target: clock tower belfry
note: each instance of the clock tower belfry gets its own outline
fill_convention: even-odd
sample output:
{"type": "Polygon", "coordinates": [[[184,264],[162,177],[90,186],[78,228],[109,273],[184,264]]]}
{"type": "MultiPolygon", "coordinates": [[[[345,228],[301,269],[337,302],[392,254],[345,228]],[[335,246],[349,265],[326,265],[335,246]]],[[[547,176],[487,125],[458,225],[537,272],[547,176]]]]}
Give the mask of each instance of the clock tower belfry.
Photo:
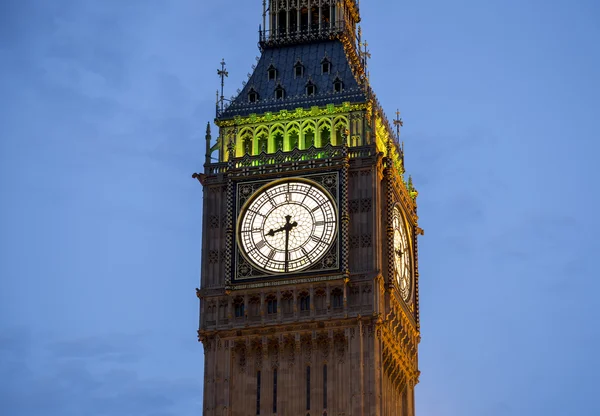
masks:
{"type": "MultiPolygon", "coordinates": [[[[370,56],[361,37],[358,1],[352,0],[263,0],[263,21],[259,33],[260,56],[248,80],[233,99],[227,101],[218,91],[215,123],[219,130],[214,140],[207,125],[204,172],[192,175],[203,185],[202,244],[199,337],[205,350],[203,416],[283,415],[415,416],[414,389],[418,381],[419,310],[417,236],[423,232],[417,225],[417,192],[404,170],[404,149],[399,139],[402,122],[398,115],[390,124],[369,83],[366,67],[370,56]]],[[[222,81],[228,74],[223,60],[218,71],[222,81]]]]}

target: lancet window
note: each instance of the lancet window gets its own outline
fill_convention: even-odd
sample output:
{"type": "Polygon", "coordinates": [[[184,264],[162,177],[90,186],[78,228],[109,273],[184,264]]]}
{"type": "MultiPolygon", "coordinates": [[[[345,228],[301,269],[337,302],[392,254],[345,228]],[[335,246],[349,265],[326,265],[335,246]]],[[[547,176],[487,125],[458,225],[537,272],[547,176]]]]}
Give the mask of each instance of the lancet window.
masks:
{"type": "Polygon", "coordinates": [[[304,73],[304,67],[300,60],[298,60],[294,66],[294,76],[295,78],[299,78],[303,77],[304,73]]]}
{"type": "Polygon", "coordinates": [[[263,152],[267,153],[269,151],[268,148],[268,138],[266,132],[262,132],[257,135],[257,139],[258,151],[259,153],[263,152]]]}
{"type": "Polygon", "coordinates": [[[236,142],[236,156],[241,157],[245,155],[257,155],[261,153],[273,153],[280,150],[286,152],[296,149],[303,150],[308,149],[313,146],[317,148],[325,147],[330,144],[334,146],[340,146],[348,134],[348,119],[344,116],[339,116],[335,118],[308,119],[301,123],[292,121],[285,124],[279,122],[270,126],[262,124],[255,127],[243,127],[238,134],[236,142]]]}
{"type": "Polygon", "coordinates": [[[310,309],[310,296],[308,293],[304,292],[302,293],[301,293],[299,297],[300,311],[309,311],[310,309]]]}
{"type": "Polygon", "coordinates": [[[324,147],[330,144],[331,142],[331,128],[328,124],[324,123],[320,126],[320,147],[324,147]]]}
{"type": "Polygon", "coordinates": [[[237,297],[234,301],[234,313],[236,318],[242,318],[244,315],[245,310],[244,299],[241,297],[237,297]]]}
{"type": "Polygon", "coordinates": [[[293,313],[293,294],[290,292],[285,292],[282,297],[282,310],[284,314],[284,315],[293,313]]]}
{"type": "Polygon", "coordinates": [[[249,102],[253,103],[258,101],[259,99],[259,95],[254,88],[251,88],[249,92],[248,93],[248,98],[249,102]]]}
{"type": "Polygon", "coordinates": [[[278,85],[275,90],[275,98],[279,100],[280,99],[284,99],[285,97],[285,89],[280,85],[278,85]]]}
{"type": "Polygon", "coordinates": [[[336,77],[336,78],[333,83],[334,91],[335,92],[342,92],[344,85],[342,81],[339,77],[336,77]]]}
{"type": "Polygon", "coordinates": [[[326,57],[321,61],[321,66],[322,74],[329,74],[331,71],[331,64],[330,60],[326,57]]]}
{"type": "Polygon", "coordinates": [[[252,135],[250,131],[247,131],[242,134],[242,145],[243,153],[244,155],[249,154],[247,155],[252,155],[253,151],[252,150],[253,145],[252,147],[253,142],[252,135]]]}
{"type": "Polygon", "coordinates": [[[289,150],[291,150],[299,148],[299,135],[297,130],[293,130],[289,132],[289,150]]]}
{"type": "Polygon", "coordinates": [[[276,80],[277,76],[277,70],[272,63],[268,68],[267,70],[268,78],[269,81],[274,80],[276,80]]]}
{"type": "Polygon", "coordinates": [[[267,297],[267,314],[271,315],[277,313],[277,299],[275,295],[271,295],[267,297]]]}
{"type": "Polygon", "coordinates": [[[308,127],[304,132],[304,148],[307,149],[315,145],[314,140],[315,142],[315,136],[314,132],[313,127],[308,127]]]}
{"type": "Polygon", "coordinates": [[[341,289],[337,288],[332,290],[331,294],[331,298],[332,306],[335,309],[342,308],[343,306],[343,294],[341,289]]]}

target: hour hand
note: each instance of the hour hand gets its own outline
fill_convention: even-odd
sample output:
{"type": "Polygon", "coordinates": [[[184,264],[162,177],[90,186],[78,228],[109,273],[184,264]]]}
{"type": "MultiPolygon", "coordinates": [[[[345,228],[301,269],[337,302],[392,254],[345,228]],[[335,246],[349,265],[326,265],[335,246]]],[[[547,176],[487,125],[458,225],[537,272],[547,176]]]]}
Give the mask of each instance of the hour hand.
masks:
{"type": "Polygon", "coordinates": [[[285,230],[285,227],[280,227],[279,229],[275,230],[271,229],[266,235],[273,237],[277,233],[285,230]]]}

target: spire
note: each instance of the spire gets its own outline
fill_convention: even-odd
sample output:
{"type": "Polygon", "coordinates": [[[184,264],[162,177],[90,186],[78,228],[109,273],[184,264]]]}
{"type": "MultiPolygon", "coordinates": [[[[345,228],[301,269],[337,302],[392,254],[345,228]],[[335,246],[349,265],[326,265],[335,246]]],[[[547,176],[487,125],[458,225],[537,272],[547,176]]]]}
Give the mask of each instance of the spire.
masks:
{"type": "Polygon", "coordinates": [[[211,138],[211,133],[210,122],[207,123],[206,132],[205,138],[206,144],[205,163],[208,164],[210,163],[211,153],[211,144],[210,146],[211,138]]]}
{"type": "Polygon", "coordinates": [[[221,80],[221,86],[220,105],[220,109],[221,113],[223,112],[224,108],[224,100],[225,102],[224,93],[224,81],[225,77],[228,77],[228,73],[225,66],[226,64],[223,58],[220,64],[221,64],[221,69],[217,69],[217,74],[220,76],[221,80]]]}

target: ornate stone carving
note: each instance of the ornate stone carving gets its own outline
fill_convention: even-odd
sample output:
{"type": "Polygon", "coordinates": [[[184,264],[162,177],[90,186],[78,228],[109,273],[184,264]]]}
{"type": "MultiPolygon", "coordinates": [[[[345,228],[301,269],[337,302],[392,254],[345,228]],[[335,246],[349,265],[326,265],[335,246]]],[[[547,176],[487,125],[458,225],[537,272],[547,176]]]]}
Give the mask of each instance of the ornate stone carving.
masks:
{"type": "Polygon", "coordinates": [[[345,334],[341,331],[336,331],[334,334],[334,340],[335,356],[336,360],[340,363],[345,363],[345,356],[347,341],[345,334]]]}
{"type": "Polygon", "coordinates": [[[242,341],[238,341],[235,345],[234,350],[235,358],[236,356],[238,366],[241,373],[245,373],[246,371],[246,356],[247,350],[246,343],[242,341]]]}
{"type": "Polygon", "coordinates": [[[262,342],[259,338],[255,339],[251,342],[251,350],[255,360],[255,365],[258,370],[262,367],[262,358],[263,354],[262,347],[262,342]]]}
{"type": "Polygon", "coordinates": [[[325,333],[320,333],[317,337],[316,343],[318,351],[319,351],[323,360],[327,360],[327,359],[329,355],[330,344],[330,340],[329,336],[325,333]]]}
{"type": "Polygon", "coordinates": [[[303,352],[303,356],[306,363],[310,363],[312,360],[312,351],[313,345],[312,336],[308,335],[303,335],[301,339],[301,343],[303,352]]]}
{"type": "Polygon", "coordinates": [[[270,361],[271,368],[274,369],[279,367],[279,340],[277,339],[271,339],[268,343],[268,350],[270,361]]]}

